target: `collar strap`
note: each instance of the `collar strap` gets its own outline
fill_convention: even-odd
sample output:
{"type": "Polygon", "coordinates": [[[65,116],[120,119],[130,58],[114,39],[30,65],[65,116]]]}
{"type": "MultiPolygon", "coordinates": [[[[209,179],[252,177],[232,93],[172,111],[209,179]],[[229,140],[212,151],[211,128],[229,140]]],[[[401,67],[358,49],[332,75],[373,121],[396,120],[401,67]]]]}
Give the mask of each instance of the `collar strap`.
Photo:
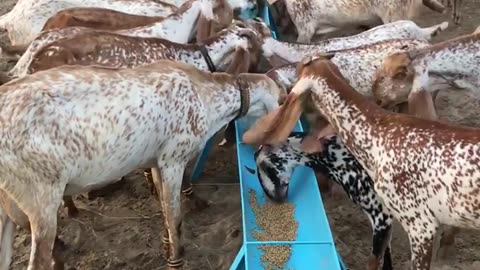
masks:
{"type": "Polygon", "coordinates": [[[236,120],[246,115],[248,112],[250,105],[250,94],[249,87],[242,79],[237,77],[236,82],[237,87],[240,92],[240,100],[241,102],[239,114],[236,116],[234,120],[236,120]]]}
{"type": "Polygon", "coordinates": [[[214,72],[216,72],[216,70],[215,66],[212,61],[209,55],[208,51],[204,45],[201,45],[200,47],[200,51],[206,62],[208,67],[209,71],[213,73],[214,72]]]}

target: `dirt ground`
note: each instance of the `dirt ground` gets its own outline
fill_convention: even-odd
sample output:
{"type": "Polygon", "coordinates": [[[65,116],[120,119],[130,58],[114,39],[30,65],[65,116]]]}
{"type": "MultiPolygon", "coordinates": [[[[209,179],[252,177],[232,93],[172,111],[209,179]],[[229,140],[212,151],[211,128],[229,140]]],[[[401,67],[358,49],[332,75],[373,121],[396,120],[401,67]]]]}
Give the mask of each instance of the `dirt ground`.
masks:
{"type": "MultiPolygon", "coordinates": [[[[59,227],[60,237],[68,244],[64,253],[67,269],[143,269],[165,269],[166,262],[161,255],[161,238],[163,227],[159,213],[159,205],[149,193],[141,172],[135,172],[127,176],[127,180],[115,192],[90,200],[82,195],[76,197],[76,204],[81,208],[79,217],[71,219],[60,213],[59,227]]],[[[201,211],[189,211],[188,207],[184,208],[185,216],[183,229],[186,257],[186,269],[213,270],[228,269],[242,243],[241,212],[235,149],[216,148],[211,154],[204,172],[195,186],[195,192],[201,197],[209,201],[211,206],[201,211]]],[[[350,270],[364,270],[371,246],[371,229],[366,217],[345,196],[340,198],[323,198],[326,210],[338,250],[350,270]]],[[[436,102],[441,118],[461,125],[480,127],[480,101],[460,92],[446,91],[438,95],[436,102]]],[[[473,231],[462,231],[456,238],[455,250],[447,261],[436,262],[433,269],[444,270],[450,269],[475,270],[480,269],[480,235],[473,231]]],[[[448,30],[437,37],[435,41],[451,38],[461,34],[470,33],[480,24],[480,0],[465,0],[462,7],[462,23],[458,26],[451,22],[448,30]]],[[[396,223],[393,236],[392,249],[395,269],[406,269],[410,254],[408,238],[400,226],[396,223]]],[[[15,238],[15,254],[12,269],[26,269],[30,247],[30,235],[21,229],[15,238]]],[[[442,15],[425,10],[416,22],[423,26],[428,26],[450,19],[450,13],[442,15]]],[[[0,0],[0,14],[5,13],[13,7],[15,0],[0,0]]],[[[6,71],[12,67],[13,63],[0,62],[0,71],[6,71]]],[[[0,35],[0,44],[8,42],[6,35],[0,35]]]]}

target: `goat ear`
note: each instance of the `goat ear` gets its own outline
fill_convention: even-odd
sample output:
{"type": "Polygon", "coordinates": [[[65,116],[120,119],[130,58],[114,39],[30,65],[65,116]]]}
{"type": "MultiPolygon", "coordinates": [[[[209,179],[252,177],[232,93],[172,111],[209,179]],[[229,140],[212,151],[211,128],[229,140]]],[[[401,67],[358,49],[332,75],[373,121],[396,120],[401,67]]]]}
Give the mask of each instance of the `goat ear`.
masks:
{"type": "Polygon", "coordinates": [[[250,65],[250,55],[248,51],[242,48],[236,48],[234,57],[232,61],[228,67],[225,72],[230,74],[237,75],[241,73],[247,73],[249,69],[250,65]]]}
{"type": "Polygon", "coordinates": [[[197,24],[197,30],[196,41],[197,43],[202,42],[210,36],[210,34],[212,27],[212,21],[207,19],[205,16],[201,15],[197,24]]]}
{"type": "Polygon", "coordinates": [[[417,117],[432,120],[437,120],[438,118],[436,112],[433,98],[430,92],[422,90],[423,91],[411,92],[408,98],[408,113],[417,117]]]}
{"type": "Polygon", "coordinates": [[[281,110],[277,109],[267,114],[263,117],[258,120],[252,127],[243,134],[242,138],[242,142],[246,144],[253,145],[261,145],[266,144],[266,137],[267,133],[266,132],[272,120],[276,118],[280,111],[281,110]]]}
{"type": "Polygon", "coordinates": [[[276,110],[268,114],[262,118],[250,129],[244,134],[242,139],[244,143],[251,144],[276,144],[286,140],[300,118],[302,111],[302,101],[295,96],[292,92],[287,98],[284,104],[283,104],[276,110]]]}

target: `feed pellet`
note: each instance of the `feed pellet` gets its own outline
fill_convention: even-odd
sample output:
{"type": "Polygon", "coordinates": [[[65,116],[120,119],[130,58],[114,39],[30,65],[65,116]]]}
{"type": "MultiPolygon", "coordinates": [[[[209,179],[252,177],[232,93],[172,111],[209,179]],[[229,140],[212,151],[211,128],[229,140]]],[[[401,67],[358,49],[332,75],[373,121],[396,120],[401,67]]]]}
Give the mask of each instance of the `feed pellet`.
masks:
{"type": "MultiPolygon", "coordinates": [[[[294,218],[294,205],[291,203],[275,203],[267,199],[263,205],[258,204],[256,193],[253,189],[249,189],[249,203],[255,215],[257,225],[259,230],[252,233],[255,239],[259,241],[295,241],[298,227],[298,223],[294,218]]],[[[291,252],[291,247],[287,245],[269,246],[266,245],[258,247],[264,252],[261,259],[264,265],[264,269],[269,270],[276,270],[283,269],[284,265],[289,259],[291,252]]]]}

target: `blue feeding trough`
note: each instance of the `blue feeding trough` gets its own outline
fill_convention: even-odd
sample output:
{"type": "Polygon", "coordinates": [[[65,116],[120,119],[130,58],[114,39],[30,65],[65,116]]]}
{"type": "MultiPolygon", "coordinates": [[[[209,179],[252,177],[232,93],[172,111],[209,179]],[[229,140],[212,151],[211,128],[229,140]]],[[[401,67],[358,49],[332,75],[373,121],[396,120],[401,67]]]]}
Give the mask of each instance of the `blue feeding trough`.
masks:
{"type": "MultiPolygon", "coordinates": [[[[289,259],[286,263],[284,269],[295,270],[347,270],[336,250],[314,173],[310,168],[302,166],[295,168],[290,185],[288,201],[294,205],[294,218],[298,223],[297,236],[294,241],[257,241],[253,235],[253,231],[259,231],[256,222],[256,217],[249,203],[249,190],[255,190],[258,204],[263,204],[267,199],[264,195],[256,174],[256,166],[254,158],[254,150],[251,146],[240,143],[244,130],[239,122],[235,122],[236,132],[236,143],[240,184],[243,230],[243,244],[229,270],[263,270],[261,259],[263,252],[261,246],[287,245],[291,247],[291,253],[289,259]]],[[[198,159],[190,181],[195,181],[201,173],[214,141],[210,139],[201,155],[198,159]]],[[[278,39],[278,33],[269,8],[268,4],[264,3],[259,9],[261,16],[272,31],[272,36],[278,39]]],[[[240,16],[246,18],[256,17],[255,11],[249,10],[244,12],[240,16]]],[[[295,131],[302,131],[302,121],[298,121],[295,131]]]]}
{"type": "MultiPolygon", "coordinates": [[[[294,217],[298,223],[297,238],[293,241],[257,241],[252,233],[258,230],[255,215],[249,203],[249,190],[255,190],[258,204],[262,204],[269,199],[265,197],[256,173],[256,166],[254,158],[254,150],[251,146],[240,143],[244,130],[240,123],[236,121],[237,152],[240,183],[243,226],[243,245],[230,269],[235,270],[243,269],[258,270],[263,269],[261,258],[263,252],[260,246],[287,245],[291,247],[290,258],[285,265],[285,269],[308,270],[314,269],[337,270],[344,269],[336,251],[334,243],[314,173],[310,168],[303,166],[297,167],[293,173],[290,185],[288,202],[294,204],[294,217]]],[[[303,131],[300,123],[298,121],[295,131],[303,131]]]]}

